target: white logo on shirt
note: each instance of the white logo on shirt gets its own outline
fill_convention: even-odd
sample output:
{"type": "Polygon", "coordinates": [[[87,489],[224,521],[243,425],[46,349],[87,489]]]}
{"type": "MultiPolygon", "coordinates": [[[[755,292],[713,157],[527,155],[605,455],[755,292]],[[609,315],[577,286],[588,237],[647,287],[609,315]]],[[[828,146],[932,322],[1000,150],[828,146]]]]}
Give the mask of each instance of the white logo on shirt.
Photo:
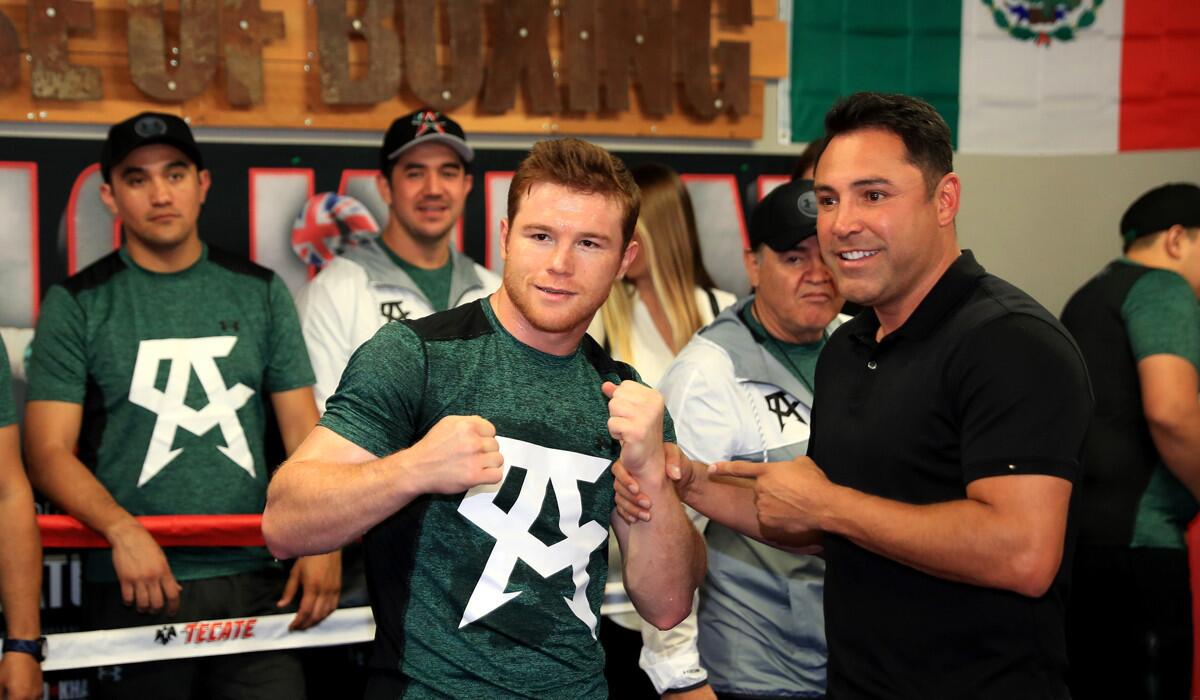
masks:
{"type": "Polygon", "coordinates": [[[158,415],[138,481],[139,488],[156,475],[181,453],[183,449],[172,449],[177,428],[183,428],[199,437],[219,425],[226,445],[216,448],[253,477],[255,473],[253,458],[242,427],[236,413],[256,392],[240,383],[228,388],[214,360],[228,356],[237,341],[237,336],[217,336],[202,338],[178,338],[141,341],[129,391],[129,401],[158,415]],[[208,404],[198,410],[185,405],[190,376],[194,370],[208,398],[208,404]],[[154,385],[162,361],[170,362],[165,392],[154,385]]]}
{"type": "Polygon", "coordinates": [[[597,619],[590,607],[586,594],[589,579],[587,568],[591,553],[608,540],[608,526],[592,520],[582,525],[582,502],[577,481],[594,483],[610,464],[610,460],[541,446],[523,441],[497,436],[501,453],[504,457],[503,478],[500,483],[475,486],[466,493],[458,509],[459,513],[497,540],[461,617],[459,629],[476,621],[520,595],[522,591],[504,592],[518,559],[523,561],[543,577],[549,577],[567,567],[571,568],[575,590],[573,598],[564,598],[565,605],[596,635],[597,619]],[[548,484],[552,484],[559,512],[559,526],[565,538],[551,545],[546,545],[529,532],[542,509],[548,484]],[[493,503],[513,465],[527,470],[518,498],[506,514],[493,503]]]}

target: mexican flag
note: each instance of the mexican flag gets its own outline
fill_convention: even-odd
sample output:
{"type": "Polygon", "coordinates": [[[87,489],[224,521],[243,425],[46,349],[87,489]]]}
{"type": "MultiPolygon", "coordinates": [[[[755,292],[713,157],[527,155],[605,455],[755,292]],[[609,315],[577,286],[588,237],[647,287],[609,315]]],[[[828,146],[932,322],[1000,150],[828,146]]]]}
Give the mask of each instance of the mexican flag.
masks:
{"type": "Polygon", "coordinates": [[[1136,150],[1200,148],[1200,0],[896,0],[793,0],[791,72],[792,140],[803,143],[820,137],[824,113],[837,97],[861,90],[899,92],[920,96],[934,105],[953,128],[957,150],[976,153],[1023,154],[1099,153],[1136,150]]]}

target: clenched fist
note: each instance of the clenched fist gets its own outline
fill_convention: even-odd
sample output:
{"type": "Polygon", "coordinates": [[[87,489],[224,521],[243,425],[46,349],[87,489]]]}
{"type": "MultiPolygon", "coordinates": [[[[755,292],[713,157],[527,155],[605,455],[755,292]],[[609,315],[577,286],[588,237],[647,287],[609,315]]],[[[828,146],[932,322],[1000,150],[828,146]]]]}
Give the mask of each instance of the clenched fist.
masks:
{"type": "Polygon", "coordinates": [[[658,392],[635,381],[625,381],[618,385],[606,381],[602,386],[602,391],[610,399],[608,427],[610,434],[621,443],[621,462],[631,475],[640,475],[651,463],[661,469],[662,465],[664,400],[658,392]]]}
{"type": "Polygon", "coordinates": [[[503,458],[499,450],[495,427],[488,421],[478,416],[447,416],[434,425],[427,434],[411,447],[403,452],[403,463],[416,482],[422,485],[421,491],[428,493],[455,494],[464,492],[477,485],[500,482],[502,475],[503,458]]]}

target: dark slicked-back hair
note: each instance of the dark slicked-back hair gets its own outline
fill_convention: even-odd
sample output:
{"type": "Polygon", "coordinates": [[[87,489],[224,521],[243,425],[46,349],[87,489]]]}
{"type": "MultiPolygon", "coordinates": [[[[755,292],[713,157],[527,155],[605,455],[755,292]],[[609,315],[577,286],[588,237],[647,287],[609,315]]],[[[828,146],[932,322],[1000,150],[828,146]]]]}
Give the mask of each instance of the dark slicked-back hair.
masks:
{"type": "Polygon", "coordinates": [[[507,213],[510,227],[515,221],[521,201],[536,183],[555,184],[576,192],[601,195],[619,204],[622,211],[622,225],[623,245],[627,246],[633,236],[640,209],[640,193],[637,185],[623,161],[602,148],[575,138],[538,141],[516,170],[508,192],[507,213]]]}
{"type": "Polygon", "coordinates": [[[950,128],[937,111],[927,102],[909,95],[867,92],[860,92],[840,99],[826,115],[823,142],[826,146],[835,136],[865,129],[881,129],[891,132],[901,139],[907,151],[907,161],[922,170],[928,195],[932,197],[936,186],[942,177],[953,170],[953,157],[950,128]]]}

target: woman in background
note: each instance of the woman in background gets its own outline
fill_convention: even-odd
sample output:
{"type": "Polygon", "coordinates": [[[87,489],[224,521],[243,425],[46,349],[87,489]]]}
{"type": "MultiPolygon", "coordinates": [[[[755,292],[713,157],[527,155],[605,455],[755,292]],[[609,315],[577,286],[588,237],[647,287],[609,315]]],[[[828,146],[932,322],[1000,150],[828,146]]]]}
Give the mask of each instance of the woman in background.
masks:
{"type": "Polygon", "coordinates": [[[673,359],[697,330],[711,322],[718,313],[736,300],[733,295],[715,288],[702,262],[691,201],[684,185],[675,171],[663,165],[649,164],[633,168],[632,173],[643,194],[635,238],[639,243],[639,253],[622,281],[618,281],[590,331],[610,352],[614,358],[633,365],[647,384],[655,385],[673,359]]]}
{"type": "MultiPolygon", "coordinates": [[[[618,281],[589,332],[614,358],[633,365],[647,384],[656,385],[676,355],[699,329],[711,322],[720,311],[737,301],[733,294],[716,289],[702,263],[691,200],[678,174],[666,165],[648,164],[631,169],[641,192],[641,206],[635,234],[640,251],[623,279],[618,281]]],[[[703,680],[695,638],[695,613],[673,631],[663,633],[646,626],[649,655],[643,655],[643,624],[620,585],[620,552],[610,539],[610,572],[605,598],[605,612],[599,636],[606,650],[606,675],[611,696],[632,700],[656,698],[665,690],[684,688],[703,680]],[[651,666],[658,688],[639,669],[639,655],[651,666]]],[[[704,697],[713,697],[708,687],[696,689],[704,697]]]]}

